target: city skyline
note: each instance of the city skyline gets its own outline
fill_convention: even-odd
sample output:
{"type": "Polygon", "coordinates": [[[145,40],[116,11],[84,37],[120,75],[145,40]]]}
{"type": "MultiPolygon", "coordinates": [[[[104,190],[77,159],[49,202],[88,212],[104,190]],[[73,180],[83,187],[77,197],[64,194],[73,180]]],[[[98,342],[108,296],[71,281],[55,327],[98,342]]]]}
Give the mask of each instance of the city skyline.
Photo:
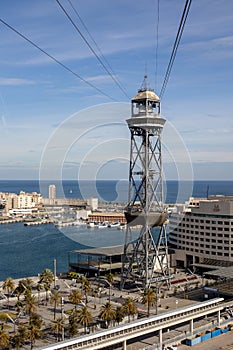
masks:
{"type": "MultiPolygon", "coordinates": [[[[160,2],[158,33],[158,44],[157,39],[158,9],[155,2],[148,0],[147,3],[127,1],[110,2],[106,0],[95,2],[89,0],[82,3],[75,1],[60,1],[87,39],[91,40],[70,4],[76,9],[114,71],[116,79],[121,83],[127,96],[106,72],[66,17],[56,1],[44,1],[39,2],[9,0],[0,3],[2,20],[89,82],[114,99],[114,101],[89,86],[62,67],[0,22],[2,35],[1,45],[0,104],[1,126],[2,130],[1,145],[3,151],[0,158],[1,179],[37,179],[40,175],[40,164],[54,139],[54,135],[62,135],[62,131],[69,129],[70,133],[66,133],[67,142],[52,144],[65,158],[61,159],[63,178],[75,178],[81,174],[81,178],[90,178],[90,168],[96,178],[128,178],[129,135],[125,121],[130,115],[130,100],[140,87],[146,71],[151,86],[159,95],[174,42],[185,1],[179,0],[174,3],[169,0],[160,2]],[[68,141],[75,125],[79,139],[72,138],[72,145],[68,141]],[[59,147],[63,148],[63,153],[59,151],[59,147]],[[96,121],[89,120],[90,116],[96,121]]],[[[184,175],[179,174],[178,179],[191,178],[185,174],[187,159],[193,169],[194,179],[208,179],[231,180],[233,168],[232,155],[232,141],[231,97],[233,72],[231,63],[233,55],[233,4],[230,0],[216,1],[205,0],[192,3],[169,81],[162,102],[162,115],[167,121],[164,132],[164,147],[165,151],[164,164],[166,178],[178,178],[175,169],[182,162],[178,173],[184,171],[184,175]],[[171,141],[175,131],[175,140],[179,139],[181,147],[171,141]],[[176,156],[171,154],[174,148],[176,156]],[[170,160],[175,158],[175,164],[170,160]]]]}

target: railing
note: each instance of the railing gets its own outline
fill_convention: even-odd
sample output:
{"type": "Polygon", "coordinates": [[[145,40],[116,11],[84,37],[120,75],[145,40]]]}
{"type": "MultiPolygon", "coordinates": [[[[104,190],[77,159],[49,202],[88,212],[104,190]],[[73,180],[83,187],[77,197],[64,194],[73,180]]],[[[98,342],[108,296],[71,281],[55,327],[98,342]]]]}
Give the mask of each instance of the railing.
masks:
{"type": "Polygon", "coordinates": [[[208,314],[223,309],[224,306],[219,304],[225,299],[221,298],[216,298],[211,300],[210,300],[175,310],[147,318],[134,321],[130,323],[94,333],[65,341],[59,343],[46,346],[39,349],[55,350],[62,349],[66,350],[77,349],[93,348],[98,349],[97,348],[101,349],[101,345],[114,344],[119,343],[132,338],[161,329],[165,328],[169,325],[170,326],[199,317],[202,314],[208,314]]]}

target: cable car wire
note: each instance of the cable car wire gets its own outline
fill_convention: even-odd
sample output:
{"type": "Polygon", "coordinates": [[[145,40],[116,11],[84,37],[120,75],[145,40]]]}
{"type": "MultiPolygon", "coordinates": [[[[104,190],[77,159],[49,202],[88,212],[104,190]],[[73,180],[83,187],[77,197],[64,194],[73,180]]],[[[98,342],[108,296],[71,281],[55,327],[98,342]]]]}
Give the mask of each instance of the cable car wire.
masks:
{"type": "MultiPolygon", "coordinates": [[[[70,5],[78,18],[82,25],[86,31],[88,35],[94,44],[96,48],[99,52],[100,55],[108,67],[112,74],[116,77],[116,75],[110,64],[107,59],[104,55],[100,47],[93,36],[89,30],[87,26],[81,17],[77,10],[73,4],[71,0],[67,0],[70,5]]],[[[124,90],[124,88],[121,82],[116,78],[119,83],[122,87],[124,90]]]]}
{"type": "Polygon", "coordinates": [[[177,51],[182,35],[186,21],[190,8],[192,1],[193,0],[186,0],[185,6],[183,12],[180,22],[177,34],[170,59],[165,76],[162,87],[160,93],[160,100],[161,100],[164,94],[170,75],[171,71],[176,55],[177,51]]]}
{"type": "Polygon", "coordinates": [[[129,98],[129,97],[126,92],[122,87],[120,84],[103,61],[99,56],[82,33],[81,31],[70,16],[66,10],[62,5],[59,0],[55,0],[62,10],[66,16],[72,24],[76,30],[82,38],[89,48],[94,55],[105,70],[111,78],[120,89],[127,98],[128,100],[129,98]]]}
{"type": "Polygon", "coordinates": [[[0,17],[0,22],[10,29],[22,38],[28,42],[51,59],[54,61],[66,70],[70,72],[72,74],[91,87],[103,95],[116,102],[117,102],[117,100],[94,85],[87,80],[82,77],[77,73],[72,70],[64,64],[58,60],[53,56],[40,47],[31,40],[17,30],[9,24],[2,19],[0,17]]]}
{"type": "Polygon", "coordinates": [[[157,88],[158,69],[158,53],[159,37],[159,29],[160,13],[160,2],[161,1],[157,0],[157,13],[156,30],[156,38],[155,55],[155,92],[157,88]]]}

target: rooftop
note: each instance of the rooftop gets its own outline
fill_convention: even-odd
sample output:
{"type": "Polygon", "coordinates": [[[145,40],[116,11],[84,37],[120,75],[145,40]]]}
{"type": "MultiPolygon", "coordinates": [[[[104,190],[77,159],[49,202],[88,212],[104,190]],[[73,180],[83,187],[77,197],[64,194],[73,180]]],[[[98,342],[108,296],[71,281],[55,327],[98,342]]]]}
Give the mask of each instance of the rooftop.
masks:
{"type": "Polygon", "coordinates": [[[114,246],[95,248],[91,248],[79,250],[75,250],[70,252],[70,253],[77,254],[89,255],[102,256],[109,256],[122,255],[124,251],[124,246],[122,245],[118,245],[120,246],[114,246]]]}

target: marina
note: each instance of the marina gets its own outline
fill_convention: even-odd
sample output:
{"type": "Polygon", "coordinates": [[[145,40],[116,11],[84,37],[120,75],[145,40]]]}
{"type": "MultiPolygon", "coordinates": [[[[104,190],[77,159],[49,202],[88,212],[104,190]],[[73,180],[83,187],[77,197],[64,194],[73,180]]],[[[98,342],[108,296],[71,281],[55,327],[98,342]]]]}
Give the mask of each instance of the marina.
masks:
{"type": "MultiPolygon", "coordinates": [[[[120,229],[125,227],[124,225],[117,227],[113,227],[100,230],[96,227],[89,229],[86,224],[83,225],[56,227],[52,224],[29,226],[25,226],[21,219],[17,219],[18,223],[12,220],[8,221],[0,221],[5,224],[0,225],[0,279],[3,280],[9,276],[14,278],[18,278],[36,275],[45,268],[53,269],[53,259],[57,258],[57,272],[67,271],[68,267],[68,260],[67,256],[68,252],[77,249],[82,249],[86,247],[99,247],[124,244],[125,235],[125,231],[120,229]]],[[[218,194],[233,195],[233,181],[194,181],[193,197],[204,197],[206,194],[206,189],[209,183],[209,194],[218,194]]],[[[23,189],[31,192],[38,190],[38,181],[0,181],[0,187],[2,191],[17,192],[23,189]]],[[[103,194],[103,190],[106,198],[110,201],[113,197],[117,181],[101,181],[96,183],[103,194]]],[[[169,190],[168,203],[175,203],[176,194],[179,184],[175,181],[168,181],[166,186],[169,190]]],[[[77,181],[64,181],[64,192],[71,196],[78,196],[77,187],[77,181]],[[68,192],[72,187],[73,193],[68,192]]],[[[136,228],[132,231],[135,238],[138,232],[136,228]]],[[[104,206],[111,207],[110,203],[106,202],[104,206]]],[[[61,221],[61,215],[55,219],[61,221]]],[[[87,181],[85,186],[89,187],[90,185],[87,181]]]]}

